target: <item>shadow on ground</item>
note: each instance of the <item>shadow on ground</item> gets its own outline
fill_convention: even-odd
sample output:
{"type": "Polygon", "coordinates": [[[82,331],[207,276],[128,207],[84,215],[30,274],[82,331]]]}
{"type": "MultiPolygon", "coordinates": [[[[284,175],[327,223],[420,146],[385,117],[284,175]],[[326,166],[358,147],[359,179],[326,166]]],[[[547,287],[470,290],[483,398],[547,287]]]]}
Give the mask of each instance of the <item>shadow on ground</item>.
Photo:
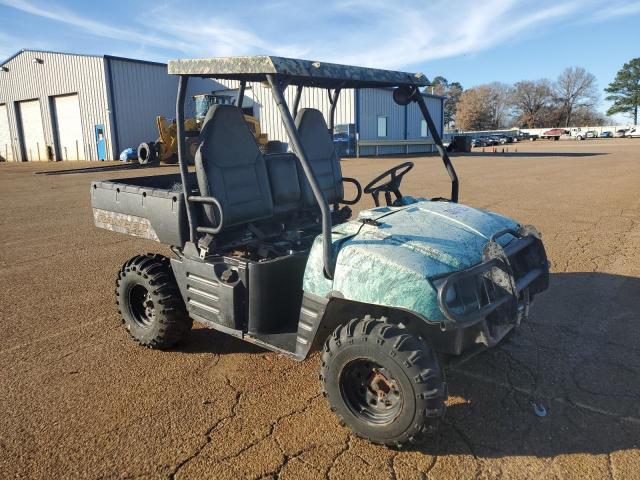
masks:
{"type": "MultiPolygon", "coordinates": [[[[556,273],[551,276],[550,290],[535,300],[530,319],[508,337],[500,346],[482,353],[465,363],[451,368],[447,374],[450,403],[446,416],[436,437],[418,450],[427,454],[467,454],[486,457],[523,456],[554,457],[558,455],[579,453],[604,454],[638,447],[640,443],[640,416],[636,408],[640,401],[640,332],[636,324],[640,307],[640,278],[600,273],[556,273]],[[546,416],[538,416],[534,411],[533,403],[544,406],[546,416]]],[[[190,353],[210,352],[216,354],[264,352],[260,348],[224,334],[203,328],[193,330],[189,340],[178,350],[190,353]]]]}
{"type": "MultiPolygon", "coordinates": [[[[512,151],[508,152],[503,152],[500,150],[504,147],[497,147],[497,152],[492,151],[493,147],[485,147],[487,152],[480,152],[476,151],[467,153],[454,153],[450,155],[453,157],[472,156],[470,157],[479,156],[487,156],[512,157],[525,157],[529,158],[534,157],[586,157],[608,155],[608,152],[543,152],[539,151],[535,152],[516,152],[512,151]]],[[[513,150],[514,147],[507,147],[513,150]]]]}
{"type": "Polygon", "coordinates": [[[265,350],[251,343],[244,341],[232,336],[206,327],[198,324],[195,324],[187,339],[182,343],[175,347],[175,350],[184,353],[212,353],[216,354],[245,353],[249,354],[256,353],[264,353],[265,350]]]}
{"type": "Polygon", "coordinates": [[[451,369],[447,376],[451,405],[436,440],[419,450],[431,454],[469,454],[488,457],[517,456],[553,457],[564,454],[607,454],[617,451],[638,448],[640,444],[640,334],[638,326],[640,307],[640,278],[600,273],[556,273],[551,275],[550,290],[536,299],[531,318],[496,348],[484,352],[468,362],[451,369]],[[534,411],[534,404],[545,406],[547,416],[539,417],[534,411]]]}

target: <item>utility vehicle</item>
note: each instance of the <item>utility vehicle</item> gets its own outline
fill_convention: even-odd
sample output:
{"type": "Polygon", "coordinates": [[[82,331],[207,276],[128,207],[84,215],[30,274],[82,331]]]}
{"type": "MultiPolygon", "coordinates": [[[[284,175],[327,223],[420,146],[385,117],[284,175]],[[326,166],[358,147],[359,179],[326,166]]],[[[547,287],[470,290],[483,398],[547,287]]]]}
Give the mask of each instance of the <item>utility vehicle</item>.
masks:
{"type": "Polygon", "coordinates": [[[265,56],[170,61],[168,71],[179,76],[176,114],[180,174],[92,182],[91,195],[96,226],[156,240],[172,247],[172,259],[156,254],[136,256],[125,263],[116,278],[117,304],[127,330],[143,346],[166,349],[186,337],[194,319],[212,328],[300,361],[316,346],[321,348],[320,380],[331,408],[355,433],[374,442],[395,446],[422,441],[444,414],[447,391],[443,371],[444,361],[496,345],[526,317],[534,297],[547,288],[549,267],[538,231],[505,217],[458,203],[458,179],[419,89],[430,84],[424,75],[265,56]],[[357,180],[343,176],[332,138],[335,110],[341,89],[392,88],[395,103],[420,110],[451,180],[451,198],[415,198],[402,194],[402,180],[414,166],[409,160],[382,173],[363,188],[357,180]],[[185,158],[184,103],[187,84],[191,76],[239,80],[239,106],[248,81],[268,84],[290,140],[291,152],[263,155],[236,105],[213,105],[208,111],[201,130],[194,171],[189,171],[185,158]],[[298,108],[303,90],[311,86],[327,90],[331,99],[327,122],[319,109],[298,108]],[[363,193],[372,195],[375,205],[350,221],[351,209],[363,193]],[[357,193],[353,199],[344,198],[344,183],[351,183],[357,193]],[[285,88],[296,88],[291,111],[285,99],[285,88]]]}

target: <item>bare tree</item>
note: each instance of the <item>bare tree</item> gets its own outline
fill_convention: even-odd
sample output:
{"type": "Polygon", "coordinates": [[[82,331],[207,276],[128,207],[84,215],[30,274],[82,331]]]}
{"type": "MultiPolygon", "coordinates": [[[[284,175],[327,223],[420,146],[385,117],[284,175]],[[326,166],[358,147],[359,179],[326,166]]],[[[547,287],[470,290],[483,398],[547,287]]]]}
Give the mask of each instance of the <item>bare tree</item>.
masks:
{"type": "Polygon", "coordinates": [[[510,108],[509,100],[511,96],[512,88],[510,85],[498,82],[494,82],[487,85],[487,103],[489,116],[490,128],[495,129],[503,128],[506,124],[510,108]]]}
{"type": "Polygon", "coordinates": [[[553,98],[550,80],[544,79],[534,81],[525,81],[517,82],[514,86],[511,97],[511,104],[514,110],[514,114],[516,118],[516,123],[520,126],[531,128],[541,127],[544,122],[548,121],[548,112],[550,104],[553,98]]]}
{"type": "Polygon", "coordinates": [[[496,82],[479,86],[462,92],[457,108],[456,117],[456,126],[463,130],[473,130],[496,129],[503,127],[507,119],[509,106],[510,86],[501,83],[496,82]]]}
{"type": "Polygon", "coordinates": [[[568,67],[560,75],[553,86],[553,90],[556,102],[562,111],[564,118],[564,126],[569,128],[573,119],[574,111],[579,108],[592,108],[598,102],[598,95],[595,76],[581,67],[568,67]]]}
{"type": "Polygon", "coordinates": [[[456,118],[456,127],[462,130],[481,130],[487,127],[489,122],[486,107],[484,87],[475,87],[465,91],[461,94],[457,109],[456,118]]]}

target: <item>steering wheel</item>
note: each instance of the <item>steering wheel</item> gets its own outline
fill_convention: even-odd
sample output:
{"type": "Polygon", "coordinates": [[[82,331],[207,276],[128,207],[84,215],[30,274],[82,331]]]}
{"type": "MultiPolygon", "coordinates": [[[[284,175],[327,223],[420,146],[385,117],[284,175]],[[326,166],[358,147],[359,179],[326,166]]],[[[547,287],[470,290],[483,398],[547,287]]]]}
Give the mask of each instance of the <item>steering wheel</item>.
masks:
{"type": "Polygon", "coordinates": [[[376,207],[380,206],[379,199],[379,193],[384,192],[386,202],[388,207],[394,204],[391,197],[392,192],[396,198],[395,202],[403,198],[399,189],[403,176],[411,170],[414,166],[414,162],[405,162],[390,169],[384,172],[375,178],[365,186],[364,191],[365,194],[371,194],[374,200],[376,207]],[[386,177],[390,177],[388,181],[383,182],[382,180],[386,180],[386,177]]]}

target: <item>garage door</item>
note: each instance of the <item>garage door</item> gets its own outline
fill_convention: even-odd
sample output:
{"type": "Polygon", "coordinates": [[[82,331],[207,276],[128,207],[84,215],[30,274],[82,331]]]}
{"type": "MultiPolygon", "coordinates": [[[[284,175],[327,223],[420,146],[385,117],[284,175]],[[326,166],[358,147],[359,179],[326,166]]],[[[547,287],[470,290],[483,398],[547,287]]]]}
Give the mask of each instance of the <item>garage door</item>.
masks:
{"type": "Polygon", "coordinates": [[[59,157],[63,160],[85,160],[85,155],[78,95],[74,94],[72,95],[58,96],[53,98],[54,111],[57,133],[57,138],[59,150],[59,157]]]}
{"type": "Polygon", "coordinates": [[[8,113],[7,106],[3,104],[4,105],[0,105],[0,159],[7,161],[12,161],[14,160],[8,121],[8,113]]]}
{"type": "Polygon", "coordinates": [[[19,102],[19,106],[23,139],[26,157],[27,161],[47,161],[47,156],[42,123],[42,119],[39,100],[25,101],[19,102]]]}

